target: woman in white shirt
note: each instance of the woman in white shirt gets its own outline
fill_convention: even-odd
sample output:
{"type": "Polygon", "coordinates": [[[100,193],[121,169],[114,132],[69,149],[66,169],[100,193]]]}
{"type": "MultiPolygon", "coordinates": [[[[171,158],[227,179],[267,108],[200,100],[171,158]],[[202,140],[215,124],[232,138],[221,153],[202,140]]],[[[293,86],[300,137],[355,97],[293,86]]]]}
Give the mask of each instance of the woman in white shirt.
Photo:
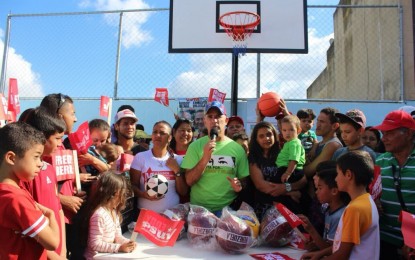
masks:
{"type": "Polygon", "coordinates": [[[180,164],[182,158],[173,153],[169,147],[169,144],[172,138],[171,132],[171,127],[169,123],[165,121],[159,121],[153,126],[152,137],[153,148],[145,152],[138,153],[135,157],[131,165],[130,174],[134,194],[138,197],[138,208],[146,208],[157,212],[161,212],[174,206],[179,204],[179,195],[186,195],[189,187],[186,185],[184,177],[180,169],[180,164]],[[149,196],[145,189],[145,185],[148,179],[155,174],[162,175],[168,180],[168,191],[164,196],[158,197],[157,195],[149,196]]]}

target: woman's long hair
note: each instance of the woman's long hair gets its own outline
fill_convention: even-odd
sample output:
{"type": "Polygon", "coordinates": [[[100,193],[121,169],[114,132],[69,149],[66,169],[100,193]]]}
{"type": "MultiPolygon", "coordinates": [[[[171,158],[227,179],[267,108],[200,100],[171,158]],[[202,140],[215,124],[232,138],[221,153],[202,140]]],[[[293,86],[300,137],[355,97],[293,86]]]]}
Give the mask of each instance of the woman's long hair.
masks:
{"type": "MultiPolygon", "coordinates": [[[[170,142],[169,146],[173,151],[173,152],[177,153],[176,146],[177,143],[175,139],[174,134],[182,124],[187,124],[191,126],[193,132],[193,134],[195,130],[191,121],[187,119],[183,118],[181,118],[177,120],[173,126],[172,129],[171,136],[172,134],[172,139],[170,142]]],[[[192,141],[188,143],[190,144],[192,141]]]]}
{"type": "Polygon", "coordinates": [[[275,162],[278,154],[280,150],[279,147],[277,130],[271,123],[264,121],[257,123],[252,131],[249,146],[249,152],[248,159],[249,163],[255,163],[260,167],[269,163],[270,162],[275,162]],[[265,128],[270,129],[273,134],[275,142],[271,147],[269,152],[268,157],[264,157],[262,148],[258,142],[257,139],[258,132],[260,128],[265,128]]]}
{"type": "Polygon", "coordinates": [[[128,187],[126,179],[123,175],[119,175],[114,172],[110,170],[101,174],[97,182],[96,186],[92,188],[90,198],[87,205],[82,218],[81,224],[81,228],[82,236],[81,234],[82,244],[86,246],[89,232],[89,222],[91,217],[97,209],[108,204],[109,201],[113,200],[119,190],[119,203],[115,209],[121,224],[122,218],[121,211],[125,208],[127,193],[128,195],[128,187]]]}

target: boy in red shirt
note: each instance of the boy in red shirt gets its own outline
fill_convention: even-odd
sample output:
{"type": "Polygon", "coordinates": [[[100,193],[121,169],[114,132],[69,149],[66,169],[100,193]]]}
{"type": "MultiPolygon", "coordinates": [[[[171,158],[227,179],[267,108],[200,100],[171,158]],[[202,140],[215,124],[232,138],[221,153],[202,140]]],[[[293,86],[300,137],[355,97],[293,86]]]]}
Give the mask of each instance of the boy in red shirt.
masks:
{"type": "Polygon", "coordinates": [[[24,182],[25,186],[36,202],[54,211],[55,217],[58,224],[60,232],[59,235],[59,247],[54,251],[48,251],[47,253],[48,259],[66,259],[66,234],[65,229],[64,216],[57,191],[57,183],[56,172],[53,166],[45,161],[45,157],[49,158],[57,149],[57,147],[62,145],[62,139],[66,126],[64,121],[60,118],[51,116],[44,108],[40,107],[35,109],[25,117],[25,121],[32,126],[43,133],[46,139],[44,150],[42,156],[43,164],[39,173],[31,182],[24,182]]]}
{"type": "Polygon", "coordinates": [[[43,134],[25,123],[20,122],[18,123],[11,123],[0,129],[0,214],[2,218],[0,225],[0,259],[46,259],[46,250],[54,250],[58,247],[59,239],[59,228],[53,211],[41,205],[36,203],[27,191],[20,187],[21,181],[31,181],[40,171],[42,164],[41,158],[44,148],[45,139],[43,134]]]}

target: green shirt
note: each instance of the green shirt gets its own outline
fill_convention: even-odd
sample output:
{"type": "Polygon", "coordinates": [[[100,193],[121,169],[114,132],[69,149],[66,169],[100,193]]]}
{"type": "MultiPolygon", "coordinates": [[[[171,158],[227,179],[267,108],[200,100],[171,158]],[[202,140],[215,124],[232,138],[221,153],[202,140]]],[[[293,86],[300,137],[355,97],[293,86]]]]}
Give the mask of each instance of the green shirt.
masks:
{"type": "Polygon", "coordinates": [[[399,176],[399,170],[401,175],[401,191],[404,202],[410,213],[415,214],[415,149],[414,149],[403,167],[399,168],[398,163],[394,156],[389,152],[379,155],[376,160],[376,165],[381,167],[382,188],[381,203],[384,213],[380,215],[380,230],[381,240],[383,240],[397,246],[402,246],[403,242],[401,230],[401,224],[398,220],[401,208],[394,184],[392,165],[395,165],[396,175],[399,176]]]}
{"type": "Polygon", "coordinates": [[[296,138],[285,143],[277,158],[276,163],[278,167],[287,167],[290,160],[291,161],[296,161],[297,163],[295,170],[296,169],[303,169],[303,166],[305,162],[305,151],[302,145],[300,139],[296,138]]]}
{"type": "MultiPolygon", "coordinates": [[[[200,179],[191,187],[190,200],[191,204],[199,205],[204,207],[213,212],[220,210],[226,206],[230,205],[237,196],[237,193],[234,191],[226,177],[228,176],[232,178],[236,177],[240,179],[249,176],[249,168],[246,154],[242,146],[231,139],[227,138],[223,141],[217,141],[215,150],[200,179]]],[[[182,162],[181,167],[185,169],[190,169],[194,168],[203,156],[203,147],[210,140],[208,136],[204,136],[190,144],[182,162]]]]}

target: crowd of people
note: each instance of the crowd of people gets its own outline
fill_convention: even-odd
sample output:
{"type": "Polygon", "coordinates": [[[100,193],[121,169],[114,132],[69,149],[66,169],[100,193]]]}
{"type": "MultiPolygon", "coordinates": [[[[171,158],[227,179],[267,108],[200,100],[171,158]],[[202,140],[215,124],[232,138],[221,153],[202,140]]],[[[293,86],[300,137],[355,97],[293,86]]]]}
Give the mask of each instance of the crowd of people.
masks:
{"type": "Polygon", "coordinates": [[[149,135],[140,124],[132,106],[124,105],[118,109],[112,126],[102,119],[90,119],[89,131],[92,144],[86,153],[78,154],[82,191],[77,190],[74,179],[58,180],[51,159],[57,150],[73,149],[66,135],[72,133],[76,121],[74,101],[65,94],[50,94],[44,98],[38,107],[24,111],[17,122],[6,124],[0,131],[0,213],[3,217],[0,226],[0,259],[91,259],[99,252],[131,252],[137,248],[136,243],[124,237],[121,232],[122,214],[129,195],[136,197],[135,218],[142,207],[160,213],[178,204],[187,202],[204,207],[220,218],[223,208],[228,207],[237,210],[243,201],[252,206],[259,220],[263,218],[266,211],[277,203],[282,203],[304,221],[301,229],[309,235],[303,259],[410,259],[413,249],[405,246],[398,217],[402,209],[415,214],[415,152],[414,148],[415,120],[407,108],[391,111],[378,126],[367,126],[365,114],[356,108],[342,113],[331,107],[322,108],[317,116],[312,109],[305,108],[293,113],[281,99],[277,126],[265,121],[264,117],[257,108],[257,123],[248,137],[242,117],[228,115],[224,105],[217,101],[209,102],[204,110],[197,111],[195,121],[177,116],[173,126],[166,121],[155,122],[149,135]],[[155,173],[166,177],[169,189],[164,196],[150,196],[146,191],[145,184],[155,173]],[[381,198],[372,198],[369,187],[373,181],[375,169],[380,169],[382,188],[381,198]],[[129,172],[120,174],[119,163],[123,153],[134,156],[129,172]]]}

